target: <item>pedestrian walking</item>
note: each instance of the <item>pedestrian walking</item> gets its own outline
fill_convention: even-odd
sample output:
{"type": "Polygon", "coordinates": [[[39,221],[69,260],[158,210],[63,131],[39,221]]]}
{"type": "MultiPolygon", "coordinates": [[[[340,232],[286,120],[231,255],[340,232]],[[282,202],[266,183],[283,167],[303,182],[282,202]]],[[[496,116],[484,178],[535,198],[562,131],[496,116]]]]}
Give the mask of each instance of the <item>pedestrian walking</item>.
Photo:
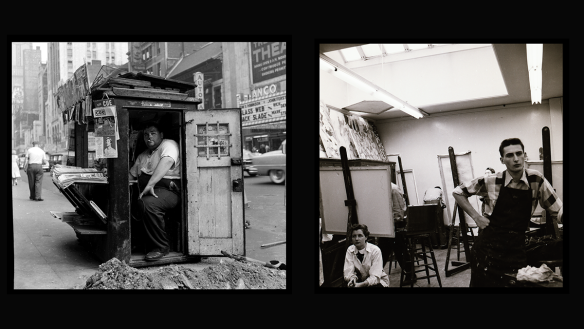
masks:
{"type": "Polygon", "coordinates": [[[270,148],[268,144],[266,144],[265,147],[265,152],[269,152],[270,148]]]}
{"type": "Polygon", "coordinates": [[[11,161],[12,159],[12,186],[17,185],[18,181],[18,178],[21,178],[20,171],[18,164],[19,159],[16,153],[16,150],[12,150],[11,161]]]}
{"type": "Polygon", "coordinates": [[[29,182],[29,189],[30,193],[29,200],[42,201],[44,200],[41,197],[42,188],[43,172],[42,164],[46,162],[45,153],[41,148],[37,146],[39,142],[33,141],[33,147],[28,150],[26,154],[24,170],[27,174],[29,182]]]}

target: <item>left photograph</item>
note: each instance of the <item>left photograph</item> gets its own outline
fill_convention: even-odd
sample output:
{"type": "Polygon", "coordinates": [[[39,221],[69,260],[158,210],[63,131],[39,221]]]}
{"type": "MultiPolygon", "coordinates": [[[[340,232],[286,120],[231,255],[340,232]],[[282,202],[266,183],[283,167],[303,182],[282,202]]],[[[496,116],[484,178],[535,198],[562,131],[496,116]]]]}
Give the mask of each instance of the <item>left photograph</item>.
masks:
{"type": "Polygon", "coordinates": [[[286,42],[139,42],[18,42],[12,42],[12,203],[14,242],[14,289],[127,289],[200,290],[248,289],[285,290],[286,284],[286,42]]]}

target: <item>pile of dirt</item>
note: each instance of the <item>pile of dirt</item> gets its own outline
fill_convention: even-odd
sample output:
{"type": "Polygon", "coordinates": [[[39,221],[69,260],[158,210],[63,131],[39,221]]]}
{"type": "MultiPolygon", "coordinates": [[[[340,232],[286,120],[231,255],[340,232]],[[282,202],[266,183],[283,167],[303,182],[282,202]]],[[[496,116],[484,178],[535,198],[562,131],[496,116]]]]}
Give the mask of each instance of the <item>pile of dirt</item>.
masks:
{"type": "Polygon", "coordinates": [[[100,265],[99,270],[86,281],[86,286],[82,289],[286,289],[286,271],[268,268],[254,263],[238,261],[231,261],[209,266],[199,271],[176,265],[170,265],[158,268],[152,271],[142,270],[134,268],[116,258],[112,258],[107,262],[100,265]]]}

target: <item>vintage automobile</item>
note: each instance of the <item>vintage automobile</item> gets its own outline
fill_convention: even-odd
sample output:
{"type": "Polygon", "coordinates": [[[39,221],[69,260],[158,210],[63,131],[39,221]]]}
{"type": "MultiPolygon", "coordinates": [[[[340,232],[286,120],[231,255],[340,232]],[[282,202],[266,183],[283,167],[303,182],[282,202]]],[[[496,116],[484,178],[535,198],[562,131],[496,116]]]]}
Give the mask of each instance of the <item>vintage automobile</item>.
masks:
{"type": "Polygon", "coordinates": [[[248,175],[252,176],[256,176],[257,174],[257,169],[256,167],[252,165],[252,160],[255,155],[248,150],[243,149],[243,159],[244,171],[248,173],[248,175]]]}
{"type": "Polygon", "coordinates": [[[63,154],[57,153],[59,154],[50,154],[49,157],[49,171],[51,171],[51,173],[53,169],[56,164],[62,164],[63,154]]]}
{"type": "Polygon", "coordinates": [[[286,172],[286,155],[283,150],[282,145],[278,150],[272,151],[267,152],[258,156],[256,156],[252,159],[252,163],[257,169],[258,175],[269,175],[272,182],[277,184],[281,184],[285,182],[286,172]]]}
{"type": "Polygon", "coordinates": [[[45,154],[45,161],[43,161],[42,167],[43,171],[48,172],[50,171],[49,159],[49,155],[47,154],[45,154]]]}

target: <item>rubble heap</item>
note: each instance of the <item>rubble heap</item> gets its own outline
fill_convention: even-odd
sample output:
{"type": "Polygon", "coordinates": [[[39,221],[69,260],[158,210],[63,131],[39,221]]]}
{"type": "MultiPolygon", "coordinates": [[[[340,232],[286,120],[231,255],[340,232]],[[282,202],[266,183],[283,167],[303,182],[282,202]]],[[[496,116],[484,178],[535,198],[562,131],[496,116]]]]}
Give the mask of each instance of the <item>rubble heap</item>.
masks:
{"type": "Polygon", "coordinates": [[[271,269],[254,263],[238,261],[223,262],[198,271],[178,265],[170,265],[159,268],[153,271],[140,270],[130,266],[116,258],[112,258],[107,262],[100,265],[98,271],[87,280],[84,289],[286,289],[286,270],[271,269]]]}

